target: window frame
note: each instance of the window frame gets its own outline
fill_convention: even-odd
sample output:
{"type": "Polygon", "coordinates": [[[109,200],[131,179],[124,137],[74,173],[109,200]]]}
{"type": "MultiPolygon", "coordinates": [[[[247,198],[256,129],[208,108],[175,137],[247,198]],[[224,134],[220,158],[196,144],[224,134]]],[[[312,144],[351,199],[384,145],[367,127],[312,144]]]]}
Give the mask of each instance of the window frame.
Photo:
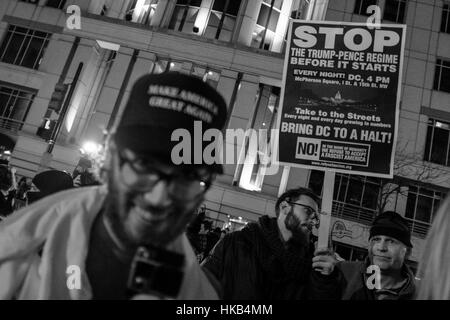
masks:
{"type": "Polygon", "coordinates": [[[59,1],[57,5],[56,6],[54,5],[49,5],[49,3],[53,0],[47,0],[45,4],[46,7],[51,7],[56,9],[60,9],[60,10],[64,9],[66,2],[66,0],[57,0],[55,1],[59,1]]]}
{"type": "Polygon", "coordinates": [[[47,32],[15,25],[9,25],[8,29],[0,45],[0,62],[7,63],[31,69],[38,70],[45,53],[45,51],[53,34],[47,32]],[[32,66],[24,65],[24,60],[29,51],[32,41],[37,39],[42,40],[38,48],[38,53],[34,59],[32,66]],[[23,37],[20,41],[20,47],[13,53],[10,54],[15,56],[10,63],[5,57],[6,53],[11,49],[11,44],[20,40],[13,41],[14,37],[23,37]],[[41,32],[43,36],[36,34],[41,32]],[[24,29],[24,31],[20,31],[19,29],[24,29]],[[25,45],[25,49],[23,49],[25,45]]]}
{"type": "Polygon", "coordinates": [[[9,110],[8,106],[1,110],[2,106],[0,106],[1,113],[0,116],[0,127],[15,131],[20,131],[23,126],[36,96],[37,96],[38,90],[9,83],[8,82],[0,81],[0,97],[4,92],[4,88],[8,89],[12,92],[7,93],[8,95],[8,99],[7,106],[13,98],[14,102],[13,108],[9,110]],[[17,108],[17,104],[20,99],[27,101],[27,106],[25,111],[20,119],[8,116],[4,117],[4,114],[7,110],[10,116],[13,112],[13,110],[17,108]],[[27,98],[23,95],[30,95],[30,98],[27,98]]]}
{"type": "Polygon", "coordinates": [[[367,9],[370,5],[379,5],[379,0],[355,0],[355,6],[353,12],[353,14],[361,15],[365,16],[369,16],[371,15],[366,13],[367,9]],[[366,7],[365,4],[366,1],[368,2],[371,1],[375,1],[375,3],[373,4],[368,4],[366,7]],[[357,11],[357,9],[358,5],[359,7],[357,11]],[[361,9],[364,7],[364,10],[361,9]]]}
{"type": "Polygon", "coordinates": [[[450,3],[446,2],[443,3],[441,18],[440,31],[441,32],[450,34],[450,3]]]}
{"type": "Polygon", "coordinates": [[[435,72],[433,84],[433,90],[445,92],[450,93],[450,79],[448,84],[448,88],[446,87],[442,88],[442,81],[443,77],[444,69],[446,72],[448,77],[450,78],[450,60],[447,60],[443,58],[438,58],[436,59],[435,68],[435,72]]]}
{"type": "Polygon", "coordinates": [[[391,21],[397,23],[404,23],[405,17],[406,19],[407,7],[408,1],[406,0],[386,0],[385,2],[383,16],[383,20],[391,21]],[[386,6],[388,2],[392,2],[395,3],[396,7],[396,16],[394,20],[388,19],[385,17],[386,11],[386,6]],[[404,5],[404,10],[401,16],[401,17],[403,19],[399,20],[399,16],[401,12],[401,6],[402,2],[404,5]]]}

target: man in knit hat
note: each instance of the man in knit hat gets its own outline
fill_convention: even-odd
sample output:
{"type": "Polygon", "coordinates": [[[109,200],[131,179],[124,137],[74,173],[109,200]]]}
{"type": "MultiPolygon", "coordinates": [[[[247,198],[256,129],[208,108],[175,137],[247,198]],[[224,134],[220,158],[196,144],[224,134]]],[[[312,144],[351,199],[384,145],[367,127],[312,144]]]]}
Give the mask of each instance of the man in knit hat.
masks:
{"type": "Polygon", "coordinates": [[[412,249],[411,238],[411,234],[405,219],[397,213],[392,211],[387,211],[377,216],[374,220],[370,229],[368,252],[368,256],[365,261],[351,262],[342,262],[337,265],[344,275],[345,280],[343,284],[343,299],[362,300],[399,300],[412,299],[414,295],[415,289],[414,275],[405,263],[412,249]]]}
{"type": "Polygon", "coordinates": [[[0,224],[0,299],[134,299],[138,298],[199,299],[217,299],[218,295],[199,265],[184,230],[201,203],[216,174],[223,172],[220,164],[200,161],[173,164],[171,153],[177,141],[172,139],[174,130],[180,129],[192,133],[201,125],[204,130],[213,129],[222,130],[226,120],[226,104],[220,93],[198,78],[178,73],[169,72],[159,75],[145,75],[135,82],[120,120],[109,139],[103,169],[106,185],[73,189],[45,198],[24,209],[0,224]]]}

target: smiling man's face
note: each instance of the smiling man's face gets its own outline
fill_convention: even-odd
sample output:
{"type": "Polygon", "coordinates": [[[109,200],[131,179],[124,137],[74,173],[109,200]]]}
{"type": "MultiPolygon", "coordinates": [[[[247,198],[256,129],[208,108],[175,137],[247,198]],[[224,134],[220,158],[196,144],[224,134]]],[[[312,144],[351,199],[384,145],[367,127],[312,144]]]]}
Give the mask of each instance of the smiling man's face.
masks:
{"type": "Polygon", "coordinates": [[[407,247],[401,242],[389,236],[378,235],[371,237],[369,245],[369,257],[372,265],[377,265],[383,271],[400,270],[404,262],[406,255],[407,251],[407,247]]]}
{"type": "Polygon", "coordinates": [[[164,246],[181,234],[197,208],[204,199],[204,193],[196,187],[200,182],[196,180],[187,178],[172,178],[180,183],[170,183],[166,180],[153,178],[161,174],[172,176],[175,172],[175,167],[166,164],[155,162],[150,165],[156,173],[140,173],[135,170],[141,165],[132,151],[125,149],[121,163],[118,150],[113,150],[114,155],[108,181],[109,191],[107,202],[108,209],[105,213],[118,237],[125,243],[131,246],[151,244],[159,246],[164,246]],[[194,191],[196,196],[191,196],[194,191]],[[154,184],[151,179],[155,180],[154,184]]]}

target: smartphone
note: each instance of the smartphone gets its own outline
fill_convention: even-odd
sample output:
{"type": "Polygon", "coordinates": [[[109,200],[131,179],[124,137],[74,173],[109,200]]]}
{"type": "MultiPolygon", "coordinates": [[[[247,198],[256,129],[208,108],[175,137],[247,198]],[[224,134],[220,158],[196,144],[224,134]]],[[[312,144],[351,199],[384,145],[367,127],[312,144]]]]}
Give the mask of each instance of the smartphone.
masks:
{"type": "Polygon", "coordinates": [[[164,299],[175,299],[178,295],[183,280],[185,260],[184,255],[157,247],[141,246],[137,250],[132,262],[131,268],[128,280],[128,293],[130,297],[135,295],[146,294],[158,297],[164,299]]]}

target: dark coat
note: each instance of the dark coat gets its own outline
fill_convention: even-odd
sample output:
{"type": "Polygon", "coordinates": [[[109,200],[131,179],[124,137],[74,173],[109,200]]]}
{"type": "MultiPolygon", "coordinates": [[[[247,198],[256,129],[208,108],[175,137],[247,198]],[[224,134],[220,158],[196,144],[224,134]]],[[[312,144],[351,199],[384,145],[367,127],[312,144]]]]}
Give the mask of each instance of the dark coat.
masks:
{"type": "MultiPolygon", "coordinates": [[[[338,263],[337,266],[344,276],[343,291],[342,300],[376,300],[375,289],[370,290],[366,284],[367,280],[370,275],[366,273],[367,267],[371,264],[368,257],[365,261],[347,262],[347,261],[338,263]]],[[[408,300],[413,299],[415,291],[415,278],[411,270],[404,264],[402,271],[408,280],[396,294],[390,294],[388,299],[403,300],[408,300]]]]}
{"type": "Polygon", "coordinates": [[[338,281],[339,275],[336,269],[331,276],[324,276],[312,270],[312,255],[309,246],[292,248],[286,247],[278,230],[276,219],[264,215],[258,222],[249,224],[244,229],[226,235],[214,248],[211,254],[202,265],[206,272],[210,272],[220,283],[224,299],[255,299],[284,300],[317,299],[340,299],[340,294],[338,281]]]}

